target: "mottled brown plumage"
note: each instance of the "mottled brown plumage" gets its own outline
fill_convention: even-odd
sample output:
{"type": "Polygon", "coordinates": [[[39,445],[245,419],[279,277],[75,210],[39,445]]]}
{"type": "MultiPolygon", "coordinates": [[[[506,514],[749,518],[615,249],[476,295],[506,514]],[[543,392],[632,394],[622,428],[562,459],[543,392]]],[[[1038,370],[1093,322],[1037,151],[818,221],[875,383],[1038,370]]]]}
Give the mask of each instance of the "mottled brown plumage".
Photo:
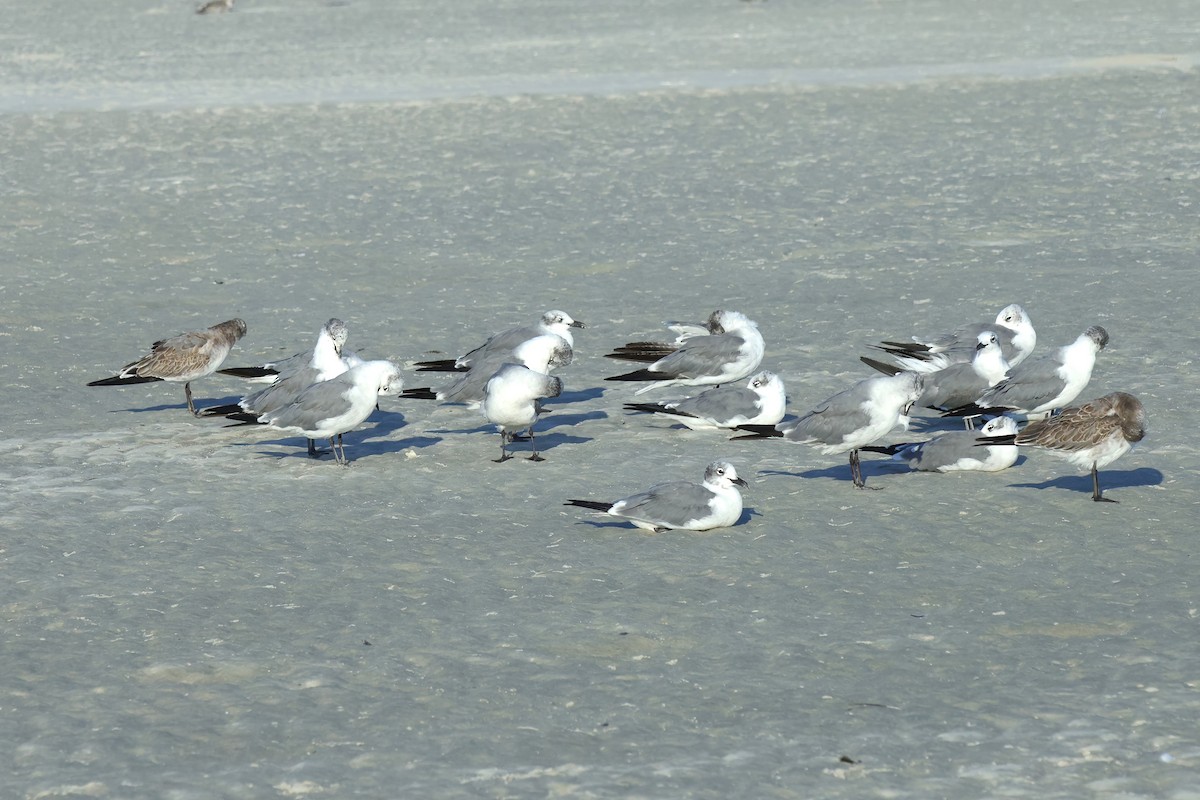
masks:
{"type": "Polygon", "coordinates": [[[1130,450],[1133,444],[1142,440],[1147,433],[1147,419],[1144,406],[1135,396],[1124,392],[1115,392],[1082,405],[1066,408],[1059,415],[1029,425],[1013,437],[1015,444],[1041,447],[1066,459],[1080,468],[1090,469],[1093,479],[1093,500],[1100,502],[1115,502],[1103,497],[1098,483],[1098,469],[1113,462],[1130,450]]]}
{"type": "Polygon", "coordinates": [[[191,381],[212,373],[222,364],[233,346],[248,331],[244,320],[234,318],[204,330],[184,333],[152,343],[150,354],[123,367],[117,375],[88,383],[88,386],[123,385],[156,381],[184,382],[189,411],[196,414],[190,387],[191,381]]]}

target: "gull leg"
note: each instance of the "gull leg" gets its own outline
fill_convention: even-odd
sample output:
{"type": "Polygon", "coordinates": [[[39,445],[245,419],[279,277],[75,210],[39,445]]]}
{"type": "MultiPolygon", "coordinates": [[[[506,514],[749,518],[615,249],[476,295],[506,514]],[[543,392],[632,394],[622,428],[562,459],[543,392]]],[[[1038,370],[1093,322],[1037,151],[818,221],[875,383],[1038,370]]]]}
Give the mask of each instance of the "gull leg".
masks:
{"type": "Polygon", "coordinates": [[[865,481],[862,480],[859,452],[856,448],[850,452],[849,461],[851,469],[852,479],[854,486],[858,488],[865,488],[865,481]]]}
{"type": "Polygon", "coordinates": [[[1091,472],[1092,472],[1093,484],[1093,493],[1092,500],[1098,502],[1103,502],[1116,503],[1119,502],[1103,496],[1099,484],[1097,466],[1093,464],[1091,472]]]}
{"type": "Polygon", "coordinates": [[[316,447],[314,439],[307,439],[308,451],[308,456],[315,459],[320,457],[322,453],[316,447]]]}
{"type": "Polygon", "coordinates": [[[501,437],[501,458],[494,460],[497,463],[502,463],[512,457],[507,454],[506,447],[508,439],[508,435],[503,429],[500,433],[501,437]]]}
{"type": "Polygon", "coordinates": [[[546,460],[538,454],[536,442],[532,425],[529,429],[529,438],[533,447],[533,453],[528,459],[532,461],[539,462],[546,460]]]}
{"type": "Polygon", "coordinates": [[[195,416],[200,416],[194,404],[193,397],[190,387],[190,382],[185,382],[185,393],[188,409],[195,416]]]}

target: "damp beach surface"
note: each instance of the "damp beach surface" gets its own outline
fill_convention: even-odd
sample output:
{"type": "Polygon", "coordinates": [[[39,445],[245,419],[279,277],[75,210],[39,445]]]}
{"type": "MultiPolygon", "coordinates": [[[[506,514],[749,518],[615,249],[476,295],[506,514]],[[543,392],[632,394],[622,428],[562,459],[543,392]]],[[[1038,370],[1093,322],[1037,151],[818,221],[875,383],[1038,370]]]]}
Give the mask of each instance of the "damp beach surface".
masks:
{"type": "MultiPolygon", "coordinates": [[[[1196,598],[1195,301],[1200,175],[1200,9],[1193,3],[737,2],[238,2],[233,13],[196,16],[188,2],[124,0],[84,5],[60,0],[9,7],[0,50],[0,399],[3,403],[0,516],[0,724],[4,797],[237,798],[286,797],[1124,797],[1200,798],[1200,605],[1196,598]],[[628,368],[601,355],[630,340],[667,336],[660,323],[734,308],[758,322],[795,414],[870,374],[858,360],[871,343],[988,319],[1012,301],[1024,305],[1039,332],[1035,358],[1100,323],[1112,337],[1081,400],[1126,390],[1146,404],[1150,436],[1099,476],[1111,504],[1092,503],[1090,476],[1037,450],[999,474],[905,474],[864,456],[868,492],[852,488],[847,459],[776,441],[739,441],[621,410],[635,388],[602,381],[628,368]],[[175,384],[87,388],[167,336],[241,316],[250,328],[225,365],[253,365],[309,348],[328,317],[343,318],[362,357],[410,361],[454,356],[553,307],[584,321],[563,390],[537,428],[544,463],[494,462],[499,437],[474,410],[390,397],[345,443],[350,467],[306,458],[303,438],[191,418],[175,384]],[[650,534],[561,504],[568,498],[614,500],[663,480],[697,480],[709,462],[728,459],[750,484],[740,525],[711,532],[650,534]]],[[[198,406],[229,403],[256,386],[214,375],[192,384],[198,406]]],[[[920,439],[945,425],[923,417],[885,441],[920,439]]],[[[437,374],[405,372],[405,386],[440,385],[437,374]]]]}

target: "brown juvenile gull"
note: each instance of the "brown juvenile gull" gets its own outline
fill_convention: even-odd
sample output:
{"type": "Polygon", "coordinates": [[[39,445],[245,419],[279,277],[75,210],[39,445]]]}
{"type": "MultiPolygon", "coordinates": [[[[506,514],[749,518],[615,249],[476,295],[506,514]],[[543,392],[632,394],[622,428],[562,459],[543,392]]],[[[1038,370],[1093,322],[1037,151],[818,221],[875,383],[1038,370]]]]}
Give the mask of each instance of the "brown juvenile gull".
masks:
{"type": "Polygon", "coordinates": [[[1080,406],[1066,408],[1059,415],[1029,425],[1018,433],[1001,439],[993,438],[980,441],[989,445],[1009,442],[1021,446],[1037,446],[1066,459],[1080,468],[1090,469],[1093,480],[1093,500],[1097,502],[1118,502],[1102,496],[1098,478],[1098,469],[1112,463],[1131,449],[1134,443],[1141,441],[1147,433],[1147,417],[1143,404],[1133,395],[1123,392],[1114,392],[1080,406]]]}
{"type": "Polygon", "coordinates": [[[87,386],[104,386],[133,384],[157,381],[183,382],[188,409],[193,415],[197,415],[190,386],[191,381],[211,374],[221,366],[233,346],[247,332],[247,324],[241,319],[235,318],[213,326],[205,330],[184,333],[153,343],[150,353],[139,360],[126,365],[113,377],[90,382],[87,386]]]}

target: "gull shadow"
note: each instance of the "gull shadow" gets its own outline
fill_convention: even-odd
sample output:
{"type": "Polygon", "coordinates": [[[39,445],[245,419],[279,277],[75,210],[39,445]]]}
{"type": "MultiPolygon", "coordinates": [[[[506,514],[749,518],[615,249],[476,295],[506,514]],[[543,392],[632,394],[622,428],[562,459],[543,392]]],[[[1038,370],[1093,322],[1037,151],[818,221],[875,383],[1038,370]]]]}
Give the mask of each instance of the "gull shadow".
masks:
{"type": "MultiPolygon", "coordinates": [[[[838,465],[820,469],[814,469],[800,472],[784,470],[759,470],[760,475],[777,475],[789,477],[810,478],[827,478],[843,482],[853,482],[849,460],[838,465]]],[[[861,459],[860,464],[861,472],[864,482],[873,477],[897,474],[893,469],[882,468],[886,460],[873,460],[861,459]]]]}
{"type": "Polygon", "coordinates": [[[593,387],[591,388],[574,391],[565,391],[556,398],[551,398],[542,402],[545,405],[563,405],[601,398],[607,387],[593,387]]]}
{"type": "MultiPolygon", "coordinates": [[[[557,433],[541,433],[535,428],[537,451],[541,454],[566,444],[579,444],[591,442],[592,438],[573,436],[557,433]]],[[[507,445],[507,452],[515,458],[520,457],[524,454],[532,454],[533,450],[527,437],[522,436],[515,439],[507,445]]],[[[491,444],[498,449],[499,445],[497,440],[500,435],[493,431],[491,444]]]]}
{"type": "Polygon", "coordinates": [[[606,419],[609,415],[603,411],[594,411],[584,413],[572,414],[544,413],[539,419],[535,427],[535,432],[558,427],[575,426],[584,421],[606,419]]]}
{"type": "MultiPolygon", "coordinates": [[[[1113,489],[1160,485],[1164,479],[1163,473],[1157,469],[1144,467],[1130,470],[1115,471],[1111,470],[1101,470],[1099,474],[1100,487],[1103,493],[1113,489]]],[[[1037,483],[1020,483],[1008,484],[1014,488],[1025,488],[1041,490],[1052,489],[1061,489],[1091,495],[1093,490],[1093,482],[1090,474],[1062,476],[1037,483]]]]}

